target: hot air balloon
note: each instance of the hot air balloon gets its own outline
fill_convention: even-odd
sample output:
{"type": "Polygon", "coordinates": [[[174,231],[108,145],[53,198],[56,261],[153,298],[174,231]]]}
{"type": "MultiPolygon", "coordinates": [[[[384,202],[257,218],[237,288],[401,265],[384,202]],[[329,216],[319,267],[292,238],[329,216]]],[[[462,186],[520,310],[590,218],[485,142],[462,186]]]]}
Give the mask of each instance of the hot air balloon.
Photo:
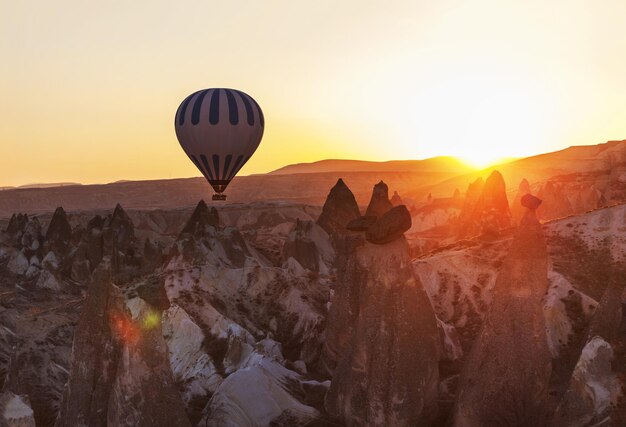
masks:
{"type": "Polygon", "coordinates": [[[264,129],[264,117],[261,109],[253,98],[241,91],[232,89],[214,88],[197,91],[185,98],[178,108],[175,117],[175,131],[181,147],[214,189],[213,200],[226,200],[224,192],[231,180],[254,153],[261,141],[264,129]]]}

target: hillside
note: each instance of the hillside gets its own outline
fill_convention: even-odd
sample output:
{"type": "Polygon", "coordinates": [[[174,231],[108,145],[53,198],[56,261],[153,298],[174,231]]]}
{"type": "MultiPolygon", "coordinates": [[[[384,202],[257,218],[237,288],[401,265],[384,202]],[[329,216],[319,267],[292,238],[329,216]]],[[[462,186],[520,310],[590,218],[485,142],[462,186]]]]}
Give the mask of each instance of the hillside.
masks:
{"type": "Polygon", "coordinates": [[[431,172],[461,174],[468,173],[474,169],[454,157],[441,156],[422,160],[397,160],[382,162],[342,159],[330,159],[307,163],[301,163],[289,165],[270,172],[269,175],[278,175],[308,173],[344,172],[431,172]]]}

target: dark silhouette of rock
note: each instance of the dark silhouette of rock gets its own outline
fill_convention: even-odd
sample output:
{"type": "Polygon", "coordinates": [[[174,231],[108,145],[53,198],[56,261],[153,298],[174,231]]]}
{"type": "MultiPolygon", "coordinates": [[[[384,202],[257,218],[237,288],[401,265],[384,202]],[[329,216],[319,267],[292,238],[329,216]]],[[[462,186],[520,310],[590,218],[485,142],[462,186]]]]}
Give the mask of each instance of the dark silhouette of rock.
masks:
{"type": "Polygon", "coordinates": [[[191,217],[180,234],[202,235],[205,233],[208,226],[216,228],[219,226],[219,215],[216,208],[212,206],[210,210],[203,199],[199,201],[191,217]]]}
{"type": "Polygon", "coordinates": [[[393,204],[389,201],[388,192],[388,186],[382,181],[381,181],[375,185],[373,189],[372,196],[366,211],[365,216],[374,216],[379,218],[383,216],[386,212],[393,208],[393,204]]]}
{"type": "Polygon", "coordinates": [[[372,225],[369,228],[366,233],[366,238],[369,242],[377,244],[383,244],[391,242],[403,236],[404,232],[411,228],[411,216],[406,206],[400,205],[389,210],[372,225]]]}
{"type": "Polygon", "coordinates": [[[6,229],[6,233],[12,236],[23,230],[25,226],[28,221],[28,214],[17,213],[19,214],[13,214],[10,219],[6,229]]]}
{"type": "Polygon", "coordinates": [[[526,208],[533,210],[535,210],[541,205],[542,201],[542,200],[537,197],[536,197],[529,193],[526,193],[521,199],[521,205],[526,208]]]}
{"type": "Polygon", "coordinates": [[[289,236],[283,247],[283,260],[285,261],[291,257],[300,263],[304,267],[313,271],[318,271],[319,267],[319,254],[315,242],[307,237],[307,232],[314,224],[310,221],[303,221],[297,220],[296,224],[289,236]]]}
{"type": "Polygon", "coordinates": [[[164,259],[163,246],[158,242],[153,242],[148,239],[144,243],[142,266],[142,271],[145,273],[152,273],[156,269],[163,263],[164,259]]]}
{"type": "Polygon", "coordinates": [[[316,222],[330,235],[345,233],[347,224],[361,215],[354,195],[346,185],[342,179],[339,179],[335,185],[330,191],[324,204],[322,212],[316,222]]]}
{"type": "Polygon", "coordinates": [[[394,193],[390,200],[390,201],[393,207],[398,206],[403,204],[402,198],[399,195],[397,191],[394,191],[394,193]]]}
{"type": "Polygon", "coordinates": [[[102,230],[102,254],[110,256],[112,272],[116,277],[116,281],[125,281],[130,279],[140,273],[141,259],[134,233],[134,225],[131,219],[121,206],[117,204],[112,215],[109,215],[105,218],[102,230]]]}
{"type": "Polygon", "coordinates": [[[366,231],[376,222],[377,218],[374,216],[361,216],[351,221],[347,224],[346,228],[351,231],[361,232],[366,231]]]}
{"type": "Polygon", "coordinates": [[[459,189],[457,188],[456,187],[453,193],[453,196],[451,196],[455,199],[459,199],[461,198],[461,194],[459,189]]]}
{"type": "Polygon", "coordinates": [[[434,418],[437,410],[439,343],[436,319],[428,297],[412,270],[406,239],[398,239],[386,245],[375,245],[365,242],[351,247],[345,265],[353,274],[351,279],[352,289],[337,290],[329,315],[326,350],[340,356],[324,405],[329,414],[345,425],[379,426],[428,425],[434,418]],[[332,330],[339,327],[351,332],[350,337],[332,330]],[[345,315],[338,314],[336,310],[348,310],[345,315]],[[347,322],[342,324],[332,323],[340,320],[347,322]]]}
{"type": "Polygon", "coordinates": [[[72,230],[67,218],[66,214],[62,207],[58,207],[55,211],[53,215],[45,235],[45,245],[47,250],[51,250],[60,255],[65,255],[71,242],[72,234],[72,230]]]}
{"type": "Polygon", "coordinates": [[[541,226],[534,216],[534,210],[527,210],[527,216],[517,231],[510,249],[495,283],[491,306],[485,316],[482,327],[465,364],[459,386],[453,417],[455,426],[494,426],[499,425],[536,426],[545,424],[545,404],[551,372],[551,357],[547,342],[542,300],[548,285],[548,260],[546,244],[541,226]]]}
{"type": "Polygon", "coordinates": [[[167,310],[170,306],[170,302],[167,296],[164,285],[164,279],[155,275],[147,278],[141,285],[137,287],[137,295],[144,300],[154,308],[160,311],[167,310]]]}
{"type": "Polygon", "coordinates": [[[132,220],[124,210],[120,204],[117,204],[112,215],[107,216],[104,222],[103,228],[104,248],[105,253],[111,254],[114,246],[119,249],[127,248],[133,244],[135,239],[134,232],[134,226],[132,220]]]}

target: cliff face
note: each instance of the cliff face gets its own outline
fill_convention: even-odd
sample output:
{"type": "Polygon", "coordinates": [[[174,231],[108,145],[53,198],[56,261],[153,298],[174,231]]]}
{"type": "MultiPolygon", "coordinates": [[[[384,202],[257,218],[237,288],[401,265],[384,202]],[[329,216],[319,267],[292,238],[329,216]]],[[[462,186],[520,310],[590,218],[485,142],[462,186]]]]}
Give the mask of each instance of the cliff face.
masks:
{"type": "MultiPolygon", "coordinates": [[[[438,379],[439,344],[436,320],[428,298],[420,283],[413,274],[408,253],[408,247],[403,237],[385,245],[378,245],[362,242],[352,254],[355,270],[361,274],[353,276],[349,282],[359,284],[358,307],[352,306],[353,323],[351,337],[345,337],[340,356],[326,400],[326,407],[329,413],[348,425],[418,425],[429,422],[436,416],[438,379]]],[[[331,311],[350,305],[336,296],[331,311]]],[[[328,325],[332,328],[340,325],[328,325]]]]}
{"type": "Polygon", "coordinates": [[[536,426],[545,423],[546,412],[545,403],[551,371],[551,355],[547,344],[545,323],[543,315],[542,299],[547,289],[548,259],[544,235],[533,210],[528,210],[513,240],[512,245],[496,280],[491,304],[464,368],[454,411],[454,426],[514,425],[519,426],[536,426]]]}

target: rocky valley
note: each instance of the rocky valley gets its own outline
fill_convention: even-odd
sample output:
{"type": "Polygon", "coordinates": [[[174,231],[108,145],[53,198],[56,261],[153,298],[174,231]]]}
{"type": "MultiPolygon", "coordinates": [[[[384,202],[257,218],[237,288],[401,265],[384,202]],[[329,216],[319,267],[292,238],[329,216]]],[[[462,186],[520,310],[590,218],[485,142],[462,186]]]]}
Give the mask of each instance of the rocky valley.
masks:
{"type": "MultiPolygon", "coordinates": [[[[361,177],[356,190],[327,164],[311,187],[320,193],[314,200],[280,197],[217,205],[198,201],[171,206],[86,205],[80,210],[71,194],[69,207],[29,209],[24,191],[62,191],[58,189],[16,190],[23,205],[0,220],[0,426],[477,426],[626,426],[626,145],[623,141],[580,153],[560,153],[553,159],[524,159],[481,174],[434,176],[420,188],[393,180],[405,172],[356,170],[343,176],[361,177]]],[[[304,179],[312,167],[299,167],[256,179],[304,179]]]]}

